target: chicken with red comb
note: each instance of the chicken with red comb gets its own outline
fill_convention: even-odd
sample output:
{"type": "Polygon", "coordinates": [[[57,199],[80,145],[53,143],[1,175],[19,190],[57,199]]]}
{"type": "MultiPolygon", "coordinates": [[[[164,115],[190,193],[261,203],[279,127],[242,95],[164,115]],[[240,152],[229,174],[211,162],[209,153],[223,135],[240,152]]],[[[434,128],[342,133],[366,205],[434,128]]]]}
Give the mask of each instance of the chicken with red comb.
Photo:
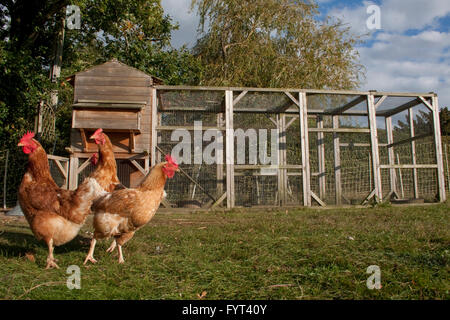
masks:
{"type": "Polygon", "coordinates": [[[108,187],[111,183],[111,178],[97,179],[98,176],[102,176],[103,167],[99,166],[84,180],[76,190],[68,190],[60,188],[51,177],[47,154],[39,142],[34,138],[34,132],[27,132],[20,140],[18,145],[28,157],[27,169],[22,179],[18,192],[18,198],[20,206],[28,222],[33,233],[38,240],[44,240],[48,247],[47,268],[58,268],[53,254],[54,246],[62,245],[75,238],[90,212],[90,208],[94,199],[106,193],[103,188],[108,187]]]}
{"type": "Polygon", "coordinates": [[[118,190],[104,196],[95,201],[92,207],[94,215],[94,234],[89,252],[84,262],[85,265],[88,261],[95,263],[96,261],[93,256],[97,239],[114,237],[114,240],[107,251],[112,252],[117,246],[119,255],[119,263],[124,263],[122,247],[127,241],[131,239],[136,231],[146,225],[153,217],[160,205],[160,203],[164,196],[164,189],[167,178],[172,178],[179,169],[177,164],[172,157],[166,156],[166,161],[158,164],[154,166],[138,188],[134,188],[118,190]]]}

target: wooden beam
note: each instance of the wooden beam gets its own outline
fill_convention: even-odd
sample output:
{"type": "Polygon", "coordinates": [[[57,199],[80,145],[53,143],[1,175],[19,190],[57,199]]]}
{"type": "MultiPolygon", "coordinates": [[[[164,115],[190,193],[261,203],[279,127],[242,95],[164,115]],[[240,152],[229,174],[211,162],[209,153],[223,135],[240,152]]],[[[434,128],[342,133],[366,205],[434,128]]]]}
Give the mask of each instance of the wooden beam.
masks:
{"type": "MultiPolygon", "coordinates": [[[[341,172],[340,150],[340,146],[339,137],[337,132],[333,132],[333,140],[334,162],[335,185],[335,189],[336,205],[340,205],[341,203],[342,195],[341,172]]],[[[339,117],[336,115],[332,117],[333,125],[333,129],[338,129],[339,125],[339,117]]]]}
{"type": "Polygon", "coordinates": [[[135,149],[135,136],[133,131],[130,131],[129,134],[129,148],[131,153],[134,153],[135,149]]]}
{"type": "Polygon", "coordinates": [[[151,167],[153,167],[156,163],[156,155],[157,137],[157,133],[156,129],[157,125],[157,118],[158,118],[157,114],[158,104],[157,93],[157,89],[152,87],[151,92],[151,107],[151,136],[150,155],[151,167]]]}
{"type": "Polygon", "coordinates": [[[371,143],[372,159],[372,166],[374,183],[375,195],[377,197],[376,201],[382,201],[383,194],[382,193],[382,183],[381,176],[380,163],[378,143],[377,126],[375,105],[374,100],[374,95],[370,93],[367,97],[367,108],[369,116],[369,123],[371,143]]]}
{"type": "Polygon", "coordinates": [[[83,163],[77,170],[77,175],[79,175],[88,165],[89,167],[90,161],[91,158],[87,158],[89,159],[86,159],[83,163]]]}
{"type": "Polygon", "coordinates": [[[388,148],[391,148],[395,146],[411,142],[417,140],[425,138],[431,136],[433,136],[433,133],[425,133],[427,134],[423,134],[419,135],[409,138],[398,141],[397,142],[389,143],[387,145],[388,148]]]}
{"type": "MultiPolygon", "coordinates": [[[[322,132],[318,132],[317,134],[318,144],[317,142],[318,148],[317,147],[318,156],[318,160],[319,178],[319,197],[324,200],[326,193],[326,178],[325,155],[325,148],[324,133],[322,132]]],[[[323,129],[323,120],[322,116],[317,116],[317,128],[322,129],[323,129]]]]}
{"type": "Polygon", "coordinates": [[[436,158],[438,178],[439,196],[439,202],[446,202],[445,179],[444,172],[443,155],[440,124],[439,115],[439,106],[437,94],[432,97],[433,116],[435,148],[436,148],[436,158]]]}
{"type": "Polygon", "coordinates": [[[84,129],[79,129],[80,131],[82,143],[83,148],[83,152],[88,152],[88,144],[86,136],[85,131],[84,129]]]}
{"type": "Polygon", "coordinates": [[[429,169],[437,168],[437,164],[395,164],[391,165],[389,164],[387,165],[380,165],[380,168],[385,169],[429,169]]]}
{"type": "MultiPolygon", "coordinates": [[[[386,128],[387,140],[388,145],[393,143],[394,137],[393,138],[393,133],[392,118],[390,117],[386,117],[385,120],[386,124],[386,128]]],[[[390,168],[389,172],[390,184],[390,191],[396,193],[394,194],[398,194],[397,192],[396,179],[396,175],[395,168],[390,168]]],[[[394,165],[395,163],[395,156],[394,149],[390,147],[389,149],[388,147],[388,161],[389,165],[394,165]]]]}
{"type": "Polygon", "coordinates": [[[300,102],[289,92],[284,92],[294,103],[298,108],[300,104],[300,102]]]}
{"type": "Polygon", "coordinates": [[[246,90],[242,91],[233,101],[233,105],[235,105],[249,92],[246,90]]]}
{"type": "Polygon", "coordinates": [[[422,103],[422,99],[421,101],[419,98],[415,98],[417,99],[412,100],[397,107],[393,109],[382,112],[376,115],[378,116],[382,116],[389,117],[401,112],[405,110],[413,107],[422,103]]]}
{"type": "MultiPolygon", "coordinates": [[[[413,167],[413,181],[414,199],[418,199],[419,194],[418,183],[417,169],[413,167]]],[[[410,138],[414,138],[415,134],[414,123],[414,116],[413,111],[412,109],[408,109],[408,115],[410,127],[410,138]]],[[[412,165],[416,165],[417,161],[416,160],[416,155],[415,142],[413,139],[411,142],[411,155],[412,165]]]]}
{"type": "Polygon", "coordinates": [[[227,204],[227,208],[233,208],[235,205],[235,197],[234,190],[235,192],[234,169],[234,135],[233,112],[233,91],[227,90],[225,93],[225,115],[226,137],[226,168],[227,204]]]}
{"type": "Polygon", "coordinates": [[[302,92],[299,92],[299,103],[300,101],[299,115],[301,148],[302,160],[302,169],[303,191],[303,198],[304,206],[311,207],[310,178],[310,170],[309,147],[308,125],[307,102],[306,97],[306,93],[302,92]]]}
{"type": "MultiPolygon", "coordinates": [[[[217,86],[213,87],[203,86],[186,86],[156,85],[155,88],[159,90],[163,90],[168,91],[177,90],[184,91],[182,90],[195,91],[245,91],[245,90],[253,92],[299,92],[304,93],[309,95],[318,94],[352,95],[363,95],[374,94],[374,92],[367,91],[345,90],[310,89],[290,88],[266,88],[244,87],[223,87],[217,86]]],[[[412,97],[423,96],[430,97],[434,94],[428,93],[404,92],[376,92],[375,95],[378,96],[384,96],[382,95],[401,97],[412,97]]]]}
{"type": "MultiPolygon", "coordinates": [[[[180,129],[186,130],[190,131],[199,130],[200,128],[201,127],[191,126],[156,126],[156,130],[159,131],[172,131],[180,129]]],[[[209,130],[213,129],[211,130],[225,131],[226,129],[225,127],[211,126],[202,126],[201,129],[204,131],[209,130]]]]}
{"type": "Polygon", "coordinates": [[[362,95],[344,105],[333,110],[332,110],[331,114],[333,115],[337,115],[341,114],[347,110],[357,105],[362,102],[366,99],[366,95],[362,95]]]}
{"type": "Polygon", "coordinates": [[[68,183],[69,190],[73,190],[77,189],[78,183],[78,167],[79,159],[76,157],[72,155],[70,158],[69,163],[69,185],[68,183]]]}
{"type": "Polygon", "coordinates": [[[424,97],[420,96],[419,97],[419,98],[426,107],[431,111],[433,111],[433,107],[424,97]]]}
{"type": "Polygon", "coordinates": [[[370,129],[368,128],[309,128],[308,131],[311,132],[325,132],[332,133],[336,132],[345,133],[370,133],[370,129]]]}
{"type": "Polygon", "coordinates": [[[145,176],[148,174],[148,171],[143,168],[142,167],[136,160],[130,159],[130,162],[145,176]]]}

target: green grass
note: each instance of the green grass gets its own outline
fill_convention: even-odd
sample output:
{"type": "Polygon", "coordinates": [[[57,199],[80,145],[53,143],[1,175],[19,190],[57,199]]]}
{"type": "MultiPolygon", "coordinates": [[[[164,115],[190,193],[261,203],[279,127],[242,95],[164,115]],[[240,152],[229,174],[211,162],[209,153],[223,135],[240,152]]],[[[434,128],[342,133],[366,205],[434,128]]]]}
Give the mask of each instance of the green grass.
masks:
{"type": "Polygon", "coordinates": [[[0,219],[0,299],[198,299],[197,295],[206,290],[205,299],[449,299],[450,281],[450,217],[448,204],[426,206],[398,207],[385,206],[361,209],[286,209],[275,211],[235,210],[231,212],[197,213],[158,213],[148,225],[137,232],[135,236],[124,248],[125,265],[117,265],[117,255],[105,253],[110,241],[99,241],[96,252],[97,265],[82,266],[89,245],[87,230],[92,230],[88,222],[77,238],[70,243],[55,250],[61,270],[44,270],[47,250],[43,243],[35,241],[25,221],[14,219],[0,219]],[[67,278],[66,267],[75,264],[81,267],[81,290],[69,290],[65,284],[67,278]],[[368,265],[378,265],[381,270],[381,290],[369,290],[366,286],[368,265]],[[24,256],[29,251],[36,257],[34,263],[24,256]]]}

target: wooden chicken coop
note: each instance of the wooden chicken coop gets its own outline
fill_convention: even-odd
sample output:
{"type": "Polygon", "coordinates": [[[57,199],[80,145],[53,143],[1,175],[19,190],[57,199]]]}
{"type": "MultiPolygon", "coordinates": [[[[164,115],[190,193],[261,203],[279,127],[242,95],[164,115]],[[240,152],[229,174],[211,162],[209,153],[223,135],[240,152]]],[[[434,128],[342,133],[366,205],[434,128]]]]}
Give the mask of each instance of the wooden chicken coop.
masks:
{"type": "Polygon", "coordinates": [[[134,187],[137,182],[147,171],[150,165],[150,153],[152,134],[152,89],[155,84],[161,84],[161,80],[114,60],[105,63],[73,75],[70,80],[74,87],[74,95],[70,153],[69,188],[75,189],[80,181],[92,170],[89,159],[98,149],[94,142],[88,138],[100,127],[110,138],[118,165],[118,175],[124,185],[134,187]]]}
{"type": "Polygon", "coordinates": [[[297,206],[358,204],[389,199],[404,200],[446,201],[442,142],[440,135],[438,96],[434,93],[416,93],[339,90],[165,86],[161,80],[114,60],[74,75],[70,79],[74,87],[74,97],[70,155],[69,186],[73,190],[92,169],[89,158],[98,148],[89,138],[95,129],[103,128],[112,141],[118,165],[118,176],[124,186],[134,187],[164,153],[172,153],[180,164],[181,171],[166,183],[168,197],[165,206],[182,207],[187,203],[201,208],[261,206],[297,206]],[[210,151],[214,142],[223,147],[210,154],[223,160],[209,163],[201,157],[210,151]],[[193,140],[180,155],[179,151],[182,137],[193,140]],[[258,157],[250,155],[252,148],[257,151],[258,157]],[[267,161],[276,158],[276,163],[267,161]]]}

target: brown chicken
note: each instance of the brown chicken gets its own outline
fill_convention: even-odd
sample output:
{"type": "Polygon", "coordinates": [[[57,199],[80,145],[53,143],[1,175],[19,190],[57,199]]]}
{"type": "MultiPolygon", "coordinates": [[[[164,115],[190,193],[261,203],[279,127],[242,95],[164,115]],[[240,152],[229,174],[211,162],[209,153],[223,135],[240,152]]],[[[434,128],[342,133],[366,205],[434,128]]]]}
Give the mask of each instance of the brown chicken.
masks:
{"type": "Polygon", "coordinates": [[[113,236],[114,240],[107,251],[112,252],[117,245],[119,256],[119,263],[124,263],[122,247],[126,242],[132,238],[135,232],[150,221],[158,208],[165,193],[164,188],[167,178],[172,178],[179,167],[170,156],[166,156],[166,162],[155,165],[138,188],[132,189],[126,189],[115,191],[96,200],[92,206],[92,210],[94,214],[94,227],[95,231],[88,254],[83,264],[88,262],[97,263],[93,256],[97,240],[113,236]]]}
{"type": "Polygon", "coordinates": [[[28,132],[23,136],[18,144],[29,157],[27,170],[19,187],[18,196],[19,203],[33,233],[38,240],[45,240],[49,250],[46,268],[59,268],[53,255],[54,246],[62,245],[75,238],[90,212],[90,207],[95,199],[113,189],[118,180],[115,171],[115,161],[111,147],[108,143],[109,139],[101,131],[91,138],[98,139],[100,155],[100,163],[96,169],[75,191],[62,189],[55,183],[50,173],[47,155],[45,151],[38,141],[34,139],[34,133],[28,132]]]}

